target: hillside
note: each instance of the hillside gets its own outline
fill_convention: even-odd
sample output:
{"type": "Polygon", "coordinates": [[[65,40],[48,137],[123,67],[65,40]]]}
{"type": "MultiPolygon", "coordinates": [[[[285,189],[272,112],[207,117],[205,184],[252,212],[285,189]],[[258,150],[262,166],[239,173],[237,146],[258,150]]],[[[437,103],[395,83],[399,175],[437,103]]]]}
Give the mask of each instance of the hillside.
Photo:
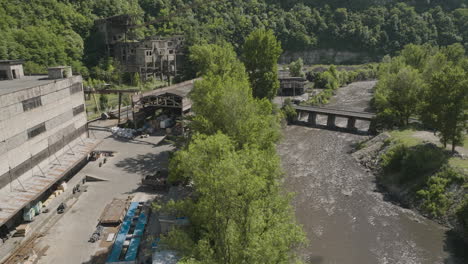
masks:
{"type": "Polygon", "coordinates": [[[219,0],[215,1],[189,0],[49,0],[0,0],[0,33],[3,37],[0,41],[0,59],[23,59],[27,60],[26,71],[30,73],[44,71],[46,66],[61,64],[68,64],[86,77],[90,68],[98,64],[101,51],[97,47],[98,39],[93,33],[94,19],[127,13],[134,15],[138,23],[161,17],[169,16],[163,22],[137,29],[133,34],[137,39],[156,34],[164,35],[183,32],[191,44],[204,41],[213,42],[226,39],[238,49],[246,36],[255,28],[264,27],[273,29],[286,52],[327,48],[350,51],[365,52],[374,58],[401,50],[407,43],[445,45],[459,42],[468,48],[468,12],[466,0],[436,1],[404,1],[370,0],[349,1],[299,0],[292,1],[278,0],[239,1],[219,0]]]}

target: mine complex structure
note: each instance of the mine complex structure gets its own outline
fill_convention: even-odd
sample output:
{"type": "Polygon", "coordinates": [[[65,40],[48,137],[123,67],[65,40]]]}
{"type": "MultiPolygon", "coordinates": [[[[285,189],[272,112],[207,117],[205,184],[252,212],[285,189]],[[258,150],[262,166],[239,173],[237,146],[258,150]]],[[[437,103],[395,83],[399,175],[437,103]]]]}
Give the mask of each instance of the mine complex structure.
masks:
{"type": "Polygon", "coordinates": [[[117,60],[122,66],[123,71],[129,73],[139,73],[142,80],[158,77],[162,80],[167,80],[170,84],[170,78],[178,75],[178,65],[182,64],[185,38],[181,35],[175,35],[167,37],[155,36],[148,37],[143,40],[133,40],[129,30],[146,26],[150,24],[160,22],[161,19],[154,20],[140,25],[136,25],[132,16],[125,14],[98,20],[95,23],[98,31],[104,36],[104,40],[106,47],[107,55],[117,60]]]}

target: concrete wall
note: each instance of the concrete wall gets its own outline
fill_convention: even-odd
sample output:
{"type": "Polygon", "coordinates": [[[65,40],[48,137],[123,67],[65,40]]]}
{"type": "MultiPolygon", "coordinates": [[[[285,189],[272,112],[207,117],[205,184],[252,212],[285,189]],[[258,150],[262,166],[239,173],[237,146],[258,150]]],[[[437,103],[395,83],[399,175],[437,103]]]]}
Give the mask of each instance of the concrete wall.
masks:
{"type": "Polygon", "coordinates": [[[309,65],[314,64],[358,64],[370,62],[376,60],[366,53],[353,52],[345,51],[338,51],[331,49],[317,49],[319,50],[314,50],[295,52],[286,52],[282,54],[279,60],[279,64],[288,64],[298,59],[298,58],[302,58],[305,64],[309,65]]]}
{"type": "Polygon", "coordinates": [[[80,86],[82,81],[81,76],[75,76],[67,79],[60,80],[47,84],[5,95],[0,98],[0,187],[4,186],[6,176],[16,178],[20,176],[24,173],[28,166],[33,166],[38,162],[42,163],[44,159],[61,149],[69,142],[86,133],[84,128],[87,121],[85,111],[75,116],[73,114],[73,108],[84,104],[84,96],[83,91],[71,94],[70,87],[78,82],[80,86]],[[21,101],[40,96],[43,105],[25,112],[21,101]],[[28,129],[40,124],[45,123],[46,131],[32,138],[28,139],[28,129]]]}

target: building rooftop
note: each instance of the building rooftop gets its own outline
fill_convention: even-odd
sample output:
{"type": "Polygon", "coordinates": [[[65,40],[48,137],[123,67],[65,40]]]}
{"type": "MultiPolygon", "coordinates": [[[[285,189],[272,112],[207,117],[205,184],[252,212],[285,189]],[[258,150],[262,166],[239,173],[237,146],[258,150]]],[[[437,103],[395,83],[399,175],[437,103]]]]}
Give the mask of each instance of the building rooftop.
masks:
{"type": "Polygon", "coordinates": [[[0,60],[0,64],[4,64],[13,65],[23,64],[24,62],[24,60],[0,60]]]}
{"type": "Polygon", "coordinates": [[[47,84],[55,82],[57,80],[53,80],[49,79],[48,75],[36,75],[34,76],[25,76],[19,79],[9,80],[0,81],[0,96],[11,93],[32,88],[38,86],[47,84]]]}

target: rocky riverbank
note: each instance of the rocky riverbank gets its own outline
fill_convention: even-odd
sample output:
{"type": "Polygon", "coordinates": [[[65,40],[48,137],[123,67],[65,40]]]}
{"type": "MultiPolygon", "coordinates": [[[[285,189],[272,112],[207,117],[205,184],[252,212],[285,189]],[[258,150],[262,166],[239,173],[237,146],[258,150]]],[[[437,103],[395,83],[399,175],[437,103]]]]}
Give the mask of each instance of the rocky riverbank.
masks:
{"type": "MultiPolygon", "coordinates": [[[[460,257],[457,249],[458,242],[453,239],[449,229],[414,212],[392,202],[379,189],[371,166],[373,162],[371,158],[367,167],[361,166],[352,155],[358,143],[371,138],[365,136],[293,125],[284,128],[284,140],[278,147],[286,177],[284,183],[286,190],[296,193],[293,203],[298,221],[302,225],[310,241],[309,245],[299,251],[307,263],[317,264],[340,263],[375,263],[379,264],[398,263],[406,264],[447,263],[467,263],[467,258],[460,257]]],[[[329,107],[361,111],[365,110],[372,95],[372,88],[375,82],[359,82],[339,89],[329,107]]],[[[383,134],[380,139],[371,139],[383,145],[385,141],[383,134]]],[[[346,120],[338,121],[338,125],[346,125],[346,120]]],[[[381,149],[376,145],[367,143],[377,149],[381,149]]]]}
{"type": "MultiPolygon", "coordinates": [[[[364,140],[356,144],[355,149],[352,155],[360,164],[373,174],[376,175],[376,182],[379,189],[382,192],[392,201],[402,206],[416,211],[426,217],[453,230],[468,243],[467,231],[461,218],[457,215],[463,205],[467,191],[465,186],[467,177],[465,170],[452,165],[443,165],[433,171],[420,176],[403,184],[400,181],[392,180],[401,176],[397,172],[392,173],[385,171],[383,157],[397,147],[401,142],[392,137],[389,133],[385,132],[373,138],[364,140]],[[447,208],[443,214],[435,214],[427,209],[426,203],[429,198],[422,196],[420,192],[415,189],[419,188],[426,189],[431,189],[431,177],[437,177],[437,173],[445,170],[449,170],[457,173],[460,180],[449,182],[448,186],[444,188],[444,192],[438,195],[446,198],[447,204],[447,208]],[[427,183],[422,183],[420,178],[426,179],[427,183]]],[[[443,150],[432,142],[424,141],[414,147],[425,148],[451,157],[452,155],[443,150]]],[[[438,204],[436,199],[435,206],[443,206],[438,204]]]]}

